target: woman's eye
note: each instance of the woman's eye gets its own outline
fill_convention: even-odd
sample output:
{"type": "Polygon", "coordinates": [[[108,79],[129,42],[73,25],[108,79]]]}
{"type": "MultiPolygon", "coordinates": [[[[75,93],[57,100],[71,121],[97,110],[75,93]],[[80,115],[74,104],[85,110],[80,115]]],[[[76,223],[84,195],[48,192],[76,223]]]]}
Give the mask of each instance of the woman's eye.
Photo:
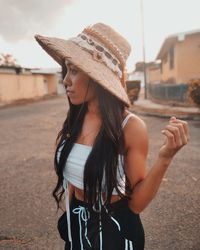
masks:
{"type": "Polygon", "coordinates": [[[73,68],[70,70],[73,75],[76,75],[78,71],[77,69],[73,68]]]}

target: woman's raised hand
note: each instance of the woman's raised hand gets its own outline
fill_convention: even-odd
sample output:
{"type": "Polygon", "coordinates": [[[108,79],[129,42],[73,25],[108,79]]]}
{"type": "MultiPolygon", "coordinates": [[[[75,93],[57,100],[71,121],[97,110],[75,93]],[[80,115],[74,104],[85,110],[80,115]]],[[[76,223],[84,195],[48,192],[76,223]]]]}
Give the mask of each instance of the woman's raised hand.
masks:
{"type": "Polygon", "coordinates": [[[187,122],[179,119],[176,119],[176,117],[171,117],[168,124],[166,126],[162,131],[162,135],[163,133],[166,137],[166,138],[164,143],[160,149],[159,153],[159,157],[169,160],[171,160],[176,153],[185,145],[188,143],[189,139],[189,135],[188,126],[187,122]]]}

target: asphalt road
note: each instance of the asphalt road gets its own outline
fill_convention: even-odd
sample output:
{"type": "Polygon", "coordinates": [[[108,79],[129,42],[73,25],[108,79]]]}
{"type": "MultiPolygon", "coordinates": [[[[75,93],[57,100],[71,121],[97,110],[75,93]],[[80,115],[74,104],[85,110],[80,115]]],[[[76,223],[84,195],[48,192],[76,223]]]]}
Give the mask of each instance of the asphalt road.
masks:
{"type": "MultiPolygon", "coordinates": [[[[51,195],[52,190],[55,184],[56,178],[53,167],[53,159],[55,140],[58,133],[66,116],[67,108],[67,101],[62,97],[20,105],[0,109],[0,190],[0,249],[10,250],[16,249],[39,250],[63,250],[63,242],[59,238],[56,227],[57,219],[61,212],[56,213],[56,205],[51,195]]],[[[178,153],[166,174],[156,198],[152,202],[141,214],[142,219],[146,234],[146,250],[200,250],[200,173],[199,169],[200,157],[200,121],[189,121],[191,139],[189,144],[178,153]]],[[[167,119],[163,118],[143,116],[149,131],[150,144],[148,160],[149,167],[151,167],[161,144],[163,140],[163,136],[160,132],[163,127],[167,123],[167,119]]]]}

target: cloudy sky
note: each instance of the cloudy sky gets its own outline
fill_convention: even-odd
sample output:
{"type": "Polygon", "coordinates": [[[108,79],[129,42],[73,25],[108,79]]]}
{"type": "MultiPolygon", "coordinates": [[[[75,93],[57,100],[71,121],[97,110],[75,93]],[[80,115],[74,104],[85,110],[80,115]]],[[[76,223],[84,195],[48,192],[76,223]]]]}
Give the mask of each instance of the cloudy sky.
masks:
{"type": "MultiPolygon", "coordinates": [[[[142,60],[142,36],[141,13],[141,0],[40,0],[0,0],[0,53],[11,53],[23,67],[55,67],[59,65],[45,53],[34,40],[34,33],[50,36],[55,36],[65,38],[76,36],[84,27],[97,22],[103,22],[109,24],[127,38],[132,47],[132,52],[127,63],[127,67],[129,71],[133,69],[136,62],[142,60]]],[[[193,30],[200,29],[200,17],[199,13],[200,7],[200,0],[143,0],[143,6],[146,61],[154,60],[165,38],[170,35],[176,33],[193,30]]]]}

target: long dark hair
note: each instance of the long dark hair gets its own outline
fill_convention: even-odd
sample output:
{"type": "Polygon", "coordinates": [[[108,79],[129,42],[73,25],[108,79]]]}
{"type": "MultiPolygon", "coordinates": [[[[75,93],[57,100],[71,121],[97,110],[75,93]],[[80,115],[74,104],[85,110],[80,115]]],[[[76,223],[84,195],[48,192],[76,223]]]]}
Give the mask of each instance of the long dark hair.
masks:
{"type": "MultiPolygon", "coordinates": [[[[129,179],[126,175],[126,182],[125,180],[126,190],[124,195],[120,190],[119,181],[117,178],[117,173],[119,165],[119,154],[122,158],[125,154],[125,146],[123,130],[121,125],[123,120],[123,116],[125,109],[125,104],[98,84],[99,83],[92,82],[95,86],[99,103],[99,107],[102,119],[102,124],[91,151],[85,164],[84,173],[84,199],[91,205],[92,205],[99,201],[101,192],[106,191],[106,197],[105,204],[110,203],[113,189],[115,188],[119,195],[124,198],[129,198],[132,191],[129,179]],[[105,179],[105,190],[102,190],[103,175],[105,179]]],[[[81,131],[85,115],[87,112],[87,101],[80,105],[74,105],[69,101],[69,108],[67,116],[62,128],[57,137],[56,142],[57,148],[56,146],[54,161],[55,170],[58,178],[56,186],[52,194],[56,201],[58,209],[64,192],[63,185],[63,171],[69,154],[81,131]],[[58,151],[62,145],[62,149],[60,153],[58,151]],[[58,152],[60,156],[58,160],[58,152]]],[[[121,160],[124,169],[123,159],[121,159],[121,160]]]]}

